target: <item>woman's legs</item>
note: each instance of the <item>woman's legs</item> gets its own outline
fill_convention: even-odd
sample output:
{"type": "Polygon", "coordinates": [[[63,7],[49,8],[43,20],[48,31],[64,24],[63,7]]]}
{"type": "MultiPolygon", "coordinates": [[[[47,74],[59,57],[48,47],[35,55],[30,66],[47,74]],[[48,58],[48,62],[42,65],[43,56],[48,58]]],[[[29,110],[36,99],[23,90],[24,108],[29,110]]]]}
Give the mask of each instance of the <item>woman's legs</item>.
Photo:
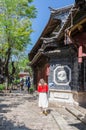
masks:
{"type": "Polygon", "coordinates": [[[48,113],[47,114],[48,103],[48,99],[46,93],[39,93],[39,99],[38,106],[40,107],[42,114],[43,112],[46,116],[48,113]]]}

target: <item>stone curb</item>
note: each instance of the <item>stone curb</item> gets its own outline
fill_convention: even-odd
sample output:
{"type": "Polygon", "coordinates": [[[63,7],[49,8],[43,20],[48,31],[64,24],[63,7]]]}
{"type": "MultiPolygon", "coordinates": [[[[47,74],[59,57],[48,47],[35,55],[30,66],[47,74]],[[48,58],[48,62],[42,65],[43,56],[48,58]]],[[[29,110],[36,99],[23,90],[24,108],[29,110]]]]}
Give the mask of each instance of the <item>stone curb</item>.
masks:
{"type": "Polygon", "coordinates": [[[63,120],[63,118],[59,113],[54,111],[55,112],[51,112],[52,115],[58,126],[59,126],[59,130],[72,130],[71,126],[69,126],[65,120],[64,118],[63,120]]]}
{"type": "Polygon", "coordinates": [[[78,119],[85,124],[86,124],[86,115],[81,112],[75,108],[71,107],[66,107],[65,109],[72,114],[78,119]]]}

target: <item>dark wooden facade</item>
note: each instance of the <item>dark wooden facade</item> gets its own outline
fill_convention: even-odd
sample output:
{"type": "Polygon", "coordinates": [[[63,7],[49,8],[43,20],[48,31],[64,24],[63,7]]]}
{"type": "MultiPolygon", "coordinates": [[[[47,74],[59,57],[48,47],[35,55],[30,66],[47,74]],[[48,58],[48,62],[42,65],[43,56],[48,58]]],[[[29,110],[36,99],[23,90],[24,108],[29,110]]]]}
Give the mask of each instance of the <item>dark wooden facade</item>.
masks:
{"type": "Polygon", "coordinates": [[[33,69],[33,70],[34,83],[36,87],[40,78],[44,78],[48,84],[50,88],[50,99],[53,100],[81,104],[86,103],[86,100],[84,100],[86,97],[86,2],[83,6],[83,2],[79,4],[76,4],[79,2],[76,2],[74,6],[70,6],[63,8],[57,10],[50,8],[51,11],[51,15],[49,21],[40,37],[35,45],[31,51],[29,55],[29,57],[31,61],[31,65],[33,69]]]}

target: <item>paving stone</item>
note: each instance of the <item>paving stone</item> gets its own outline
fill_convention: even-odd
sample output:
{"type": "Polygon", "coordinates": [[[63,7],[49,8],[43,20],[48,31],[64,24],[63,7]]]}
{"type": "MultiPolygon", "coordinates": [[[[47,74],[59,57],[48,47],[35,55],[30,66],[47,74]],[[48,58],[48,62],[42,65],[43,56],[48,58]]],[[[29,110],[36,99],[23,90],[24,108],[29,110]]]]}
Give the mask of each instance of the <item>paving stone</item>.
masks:
{"type": "Polygon", "coordinates": [[[36,95],[27,94],[21,93],[12,93],[14,94],[10,94],[6,96],[3,96],[2,101],[0,105],[0,108],[2,105],[2,107],[0,110],[1,112],[1,109],[3,109],[4,110],[2,114],[2,119],[3,123],[1,123],[2,127],[1,126],[1,130],[3,130],[3,125],[5,126],[4,129],[5,130],[48,130],[52,129],[54,130],[53,128],[52,121],[55,127],[55,129],[59,130],[58,129],[58,125],[57,127],[55,120],[54,122],[53,119],[50,113],[48,116],[42,115],[44,114],[40,115],[39,112],[40,114],[40,109],[38,107],[38,103],[36,95]],[[4,121],[3,119],[4,117],[4,121]],[[4,112],[5,111],[7,112],[4,112]]]}
{"type": "Polygon", "coordinates": [[[64,130],[71,130],[73,129],[69,126],[68,125],[66,121],[67,120],[64,120],[58,112],[52,112],[52,114],[54,118],[59,126],[59,129],[64,130]]]}
{"type": "Polygon", "coordinates": [[[80,120],[84,123],[86,124],[86,115],[85,114],[81,112],[77,109],[73,107],[66,107],[66,109],[70,112],[80,120]]]}
{"type": "MultiPolygon", "coordinates": [[[[50,108],[50,112],[46,117],[44,114],[40,114],[40,109],[38,107],[38,97],[36,93],[35,93],[32,95],[22,91],[23,92],[17,91],[10,94],[8,92],[7,96],[0,96],[0,98],[3,100],[0,100],[0,130],[70,130],[70,128],[71,128],[68,123],[67,120],[67,116],[61,116],[61,114],[55,110],[55,108],[54,107],[50,108]]],[[[79,129],[71,129],[72,130],[78,130],[79,129]]],[[[60,107],[60,113],[61,111],[62,110],[60,107]]],[[[80,128],[79,130],[82,130],[80,128]]],[[[85,130],[84,128],[83,130],[85,130]]]]}

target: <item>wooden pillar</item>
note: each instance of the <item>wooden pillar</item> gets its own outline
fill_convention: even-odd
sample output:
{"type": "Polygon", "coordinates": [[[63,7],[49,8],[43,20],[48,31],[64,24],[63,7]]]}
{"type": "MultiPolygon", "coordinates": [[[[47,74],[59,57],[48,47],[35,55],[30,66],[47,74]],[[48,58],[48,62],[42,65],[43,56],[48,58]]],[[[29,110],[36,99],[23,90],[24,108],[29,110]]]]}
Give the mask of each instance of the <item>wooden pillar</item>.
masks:
{"type": "Polygon", "coordinates": [[[78,63],[82,63],[82,58],[83,50],[82,45],[80,45],[78,51],[78,63]]]}
{"type": "Polygon", "coordinates": [[[48,77],[50,73],[50,66],[51,65],[47,64],[46,71],[46,81],[48,84],[48,77]]]}
{"type": "Polygon", "coordinates": [[[78,89],[80,90],[78,91],[83,91],[84,90],[83,83],[83,77],[82,64],[82,60],[83,48],[81,43],[78,50],[78,65],[79,73],[78,71],[79,75],[78,73],[79,78],[78,76],[78,81],[79,85],[78,83],[79,87],[78,89]]]}

